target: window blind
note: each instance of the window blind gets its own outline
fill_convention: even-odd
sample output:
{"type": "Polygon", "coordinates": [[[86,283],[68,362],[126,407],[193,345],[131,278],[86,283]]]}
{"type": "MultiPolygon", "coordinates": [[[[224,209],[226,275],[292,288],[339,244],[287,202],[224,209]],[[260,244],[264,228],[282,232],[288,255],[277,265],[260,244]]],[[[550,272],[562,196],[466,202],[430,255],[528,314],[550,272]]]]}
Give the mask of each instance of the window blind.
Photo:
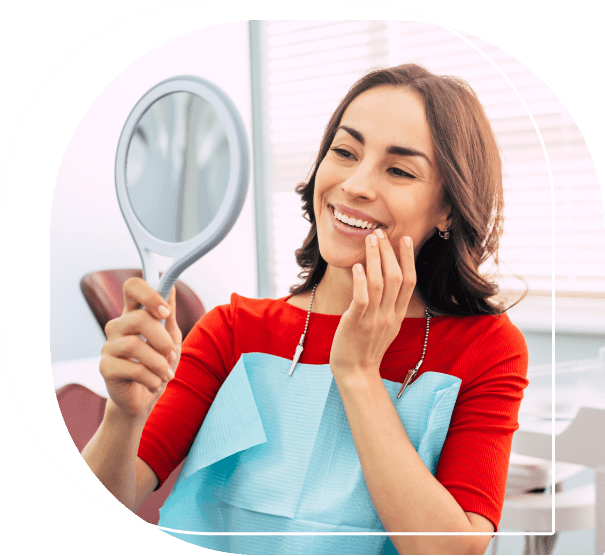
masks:
{"type": "Polygon", "coordinates": [[[552,284],[553,199],[547,163],[539,136],[525,107],[507,80],[512,82],[526,103],[542,136],[549,158],[554,190],[555,228],[555,281],[557,294],[605,295],[605,232],[602,201],[596,172],[588,150],[577,127],[556,96],[535,74],[511,56],[490,44],[465,33],[455,33],[426,22],[362,21],[265,21],[261,24],[266,81],[263,91],[263,104],[269,131],[268,143],[270,195],[271,269],[276,298],[287,295],[290,286],[299,282],[294,252],[301,245],[309,230],[309,223],[303,219],[300,197],[294,193],[295,186],[307,177],[316,156],[324,129],[332,112],[354,82],[371,69],[415,62],[438,74],[459,76],[467,80],[478,96],[494,129],[503,160],[505,213],[504,232],[500,247],[501,286],[506,289],[525,289],[516,276],[523,276],[532,292],[550,291],[552,284]],[[473,45],[492,59],[504,73],[505,78],[473,45]]]}

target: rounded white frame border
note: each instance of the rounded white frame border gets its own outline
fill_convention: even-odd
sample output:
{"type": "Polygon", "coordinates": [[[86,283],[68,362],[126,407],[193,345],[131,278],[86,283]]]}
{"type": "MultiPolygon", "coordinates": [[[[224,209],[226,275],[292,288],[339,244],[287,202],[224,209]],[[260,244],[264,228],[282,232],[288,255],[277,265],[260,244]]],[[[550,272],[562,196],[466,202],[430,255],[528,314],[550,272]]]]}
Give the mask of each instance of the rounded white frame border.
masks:
{"type": "MultiPolygon", "coordinates": [[[[93,495],[71,478],[51,456],[41,444],[24,415],[14,390],[8,370],[4,345],[4,323],[0,322],[0,341],[2,345],[2,359],[7,382],[16,408],[27,430],[39,449],[61,475],[81,492],[106,509],[131,521],[162,531],[187,535],[223,536],[247,535],[254,536],[270,535],[289,536],[311,535],[324,536],[357,535],[445,535],[536,535],[553,534],[555,530],[555,494],[553,488],[552,499],[552,531],[495,533],[238,533],[184,531],[162,527],[124,513],[107,504],[93,495]]],[[[464,36],[459,31],[423,14],[398,6],[365,0],[332,0],[340,4],[354,4],[376,6],[406,13],[443,27],[471,46],[495,68],[511,87],[523,105],[538,135],[548,170],[551,191],[552,219],[552,357],[553,370],[555,363],[555,221],[554,185],[550,162],[544,141],[534,117],[522,96],[508,77],[488,55],[464,36]]],[[[48,75],[36,91],[26,106],[11,140],[2,173],[0,199],[4,208],[4,191],[11,154],[21,127],[32,106],[46,85],[65,64],[89,43],[106,32],[132,19],[160,10],[193,4],[223,4],[232,2],[221,2],[192,0],[156,6],[121,19],[95,33],[68,54],[48,75]]],[[[552,407],[555,403],[555,373],[552,372],[552,407]]],[[[552,445],[552,462],[555,457],[554,419],[552,425],[553,440],[552,445]]],[[[300,4],[322,4],[320,0],[309,1],[299,0],[300,4]]]]}

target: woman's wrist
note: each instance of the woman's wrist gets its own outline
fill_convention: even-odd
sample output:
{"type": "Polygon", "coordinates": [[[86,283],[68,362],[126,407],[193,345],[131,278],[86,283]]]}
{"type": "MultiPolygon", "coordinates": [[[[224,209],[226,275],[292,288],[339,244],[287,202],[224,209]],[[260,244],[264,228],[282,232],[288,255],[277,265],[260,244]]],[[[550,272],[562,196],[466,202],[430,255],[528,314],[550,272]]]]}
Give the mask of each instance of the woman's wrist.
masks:
{"type": "Polygon", "coordinates": [[[379,370],[357,369],[342,369],[336,368],[332,370],[335,381],[342,395],[348,392],[356,392],[371,389],[378,383],[382,384],[379,370]]]}
{"type": "Polygon", "coordinates": [[[147,410],[138,414],[132,414],[122,409],[110,398],[107,401],[105,411],[104,420],[111,430],[118,429],[141,429],[141,433],[151,411],[147,410]]]}

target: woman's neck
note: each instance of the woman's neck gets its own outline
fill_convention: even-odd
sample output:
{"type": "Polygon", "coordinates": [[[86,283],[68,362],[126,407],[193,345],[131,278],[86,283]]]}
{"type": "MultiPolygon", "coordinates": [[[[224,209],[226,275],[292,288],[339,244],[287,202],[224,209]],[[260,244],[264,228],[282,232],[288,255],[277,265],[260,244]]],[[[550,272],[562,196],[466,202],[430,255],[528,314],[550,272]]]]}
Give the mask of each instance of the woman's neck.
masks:
{"type": "MultiPolygon", "coordinates": [[[[345,268],[340,268],[328,265],[324,275],[317,286],[313,302],[312,312],[331,315],[341,315],[350,308],[353,298],[354,284],[351,269],[345,268]]],[[[410,300],[405,318],[424,318],[426,305],[415,288],[410,300]]],[[[308,293],[310,299],[311,292],[308,293]]]]}

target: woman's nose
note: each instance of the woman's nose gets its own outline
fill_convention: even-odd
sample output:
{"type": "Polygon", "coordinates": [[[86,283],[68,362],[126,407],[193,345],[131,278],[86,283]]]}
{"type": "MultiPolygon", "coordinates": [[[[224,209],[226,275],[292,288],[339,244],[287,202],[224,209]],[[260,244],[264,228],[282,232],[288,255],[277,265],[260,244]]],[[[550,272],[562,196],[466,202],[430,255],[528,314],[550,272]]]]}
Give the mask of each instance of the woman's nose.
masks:
{"type": "Polygon", "coordinates": [[[376,176],[372,175],[372,170],[359,165],[348,179],[342,183],[342,188],[345,193],[351,197],[362,197],[373,200],[376,196],[376,176]]]}

